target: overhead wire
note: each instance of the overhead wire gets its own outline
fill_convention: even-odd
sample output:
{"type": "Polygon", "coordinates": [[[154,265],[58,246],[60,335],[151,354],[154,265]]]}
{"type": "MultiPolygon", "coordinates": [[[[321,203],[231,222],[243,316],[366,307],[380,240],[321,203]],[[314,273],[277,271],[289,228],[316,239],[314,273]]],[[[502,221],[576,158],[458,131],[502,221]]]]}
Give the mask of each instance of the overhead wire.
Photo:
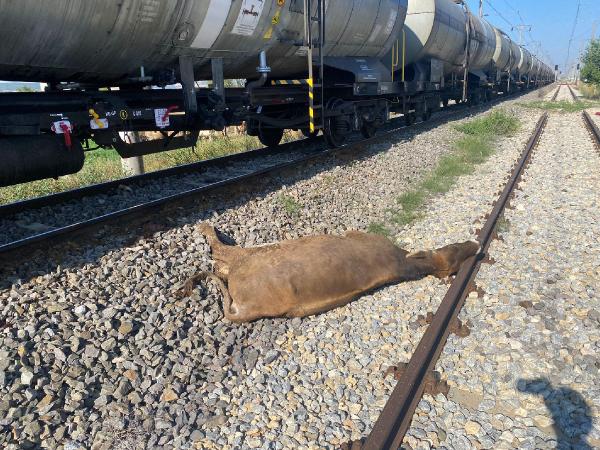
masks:
{"type": "Polygon", "coordinates": [[[572,29],[567,51],[567,55],[564,66],[566,72],[569,68],[569,63],[571,50],[573,41],[579,18],[580,11],[581,7],[581,0],[578,0],[576,13],[575,18],[572,29]]]}
{"type": "MultiPolygon", "coordinates": [[[[543,54],[552,65],[552,59],[541,45],[536,44],[530,29],[528,29],[527,32],[528,36],[525,36],[527,45],[539,48],[539,52],[543,54]]],[[[487,5],[505,22],[513,29],[517,27],[499,10],[499,9],[492,4],[491,0],[484,0],[487,5]]],[[[506,0],[502,1],[517,15],[523,25],[526,23],[520,11],[511,4],[506,0]]]]}
{"type": "Polygon", "coordinates": [[[485,2],[495,13],[511,27],[511,29],[515,27],[514,26],[489,0],[485,0],[485,2]]]}

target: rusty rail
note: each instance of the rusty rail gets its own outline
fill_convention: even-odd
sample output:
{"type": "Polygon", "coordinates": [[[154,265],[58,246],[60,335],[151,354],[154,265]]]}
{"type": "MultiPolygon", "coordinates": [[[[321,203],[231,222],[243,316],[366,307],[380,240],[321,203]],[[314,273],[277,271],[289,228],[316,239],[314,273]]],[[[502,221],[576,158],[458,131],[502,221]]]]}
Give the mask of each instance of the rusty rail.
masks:
{"type": "Polygon", "coordinates": [[[371,432],[364,442],[355,442],[346,447],[355,450],[399,449],[412,421],[413,415],[422,396],[428,376],[433,370],[443,349],[449,334],[451,324],[456,321],[480,267],[482,256],[487,250],[494,236],[497,223],[503,212],[531,157],[532,151],[538,143],[548,119],[547,112],[539,120],[534,131],[511,176],[485,224],[479,233],[478,239],[482,247],[480,255],[467,259],[456,276],[415,351],[371,432]]]}
{"type": "Polygon", "coordinates": [[[600,150],[600,129],[591,116],[588,111],[583,111],[582,115],[583,115],[584,122],[592,137],[595,142],[596,147],[600,150]]]}
{"type": "Polygon", "coordinates": [[[556,101],[559,93],[562,86],[560,83],[557,89],[553,95],[551,99],[552,102],[556,101]]]}
{"type": "Polygon", "coordinates": [[[574,102],[578,102],[579,100],[577,96],[573,90],[570,84],[567,85],[570,93],[574,102]]]}

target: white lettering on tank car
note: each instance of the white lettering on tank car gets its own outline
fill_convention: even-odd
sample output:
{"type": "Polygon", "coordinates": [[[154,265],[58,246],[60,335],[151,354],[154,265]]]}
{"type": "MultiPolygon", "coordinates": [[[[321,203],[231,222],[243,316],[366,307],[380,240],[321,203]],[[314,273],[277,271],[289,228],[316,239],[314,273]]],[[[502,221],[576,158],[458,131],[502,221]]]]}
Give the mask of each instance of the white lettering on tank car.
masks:
{"type": "Polygon", "coordinates": [[[203,49],[208,49],[212,47],[220,34],[224,26],[232,4],[231,0],[211,0],[205,17],[199,31],[191,45],[192,48],[203,49]]]}
{"type": "Polygon", "coordinates": [[[151,23],[155,21],[159,14],[160,3],[159,0],[143,0],[138,14],[138,18],[140,22],[145,23],[151,23]]]}
{"type": "Polygon", "coordinates": [[[251,36],[257,28],[265,4],[265,0],[243,0],[237,20],[232,30],[232,34],[247,36],[251,36]]]}
{"type": "Polygon", "coordinates": [[[394,9],[390,14],[390,16],[387,24],[384,31],[385,35],[385,36],[389,36],[393,30],[393,29],[395,25],[398,14],[398,11],[394,9]]]}

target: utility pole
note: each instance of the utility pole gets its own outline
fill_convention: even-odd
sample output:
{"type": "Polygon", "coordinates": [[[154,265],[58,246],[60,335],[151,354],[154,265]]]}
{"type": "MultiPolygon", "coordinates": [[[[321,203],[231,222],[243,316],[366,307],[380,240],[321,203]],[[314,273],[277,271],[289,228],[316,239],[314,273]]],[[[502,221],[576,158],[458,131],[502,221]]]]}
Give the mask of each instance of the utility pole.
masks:
{"type": "Polygon", "coordinates": [[[479,0],[479,14],[480,18],[482,18],[484,17],[483,6],[483,0],[479,0]]]}
{"type": "Polygon", "coordinates": [[[523,46],[523,33],[526,31],[531,31],[533,26],[524,24],[520,24],[513,27],[512,28],[513,31],[516,30],[519,32],[519,45],[523,46]]]}
{"type": "Polygon", "coordinates": [[[598,21],[596,20],[594,20],[592,27],[591,41],[594,41],[596,38],[596,31],[598,23],[598,21]]]}

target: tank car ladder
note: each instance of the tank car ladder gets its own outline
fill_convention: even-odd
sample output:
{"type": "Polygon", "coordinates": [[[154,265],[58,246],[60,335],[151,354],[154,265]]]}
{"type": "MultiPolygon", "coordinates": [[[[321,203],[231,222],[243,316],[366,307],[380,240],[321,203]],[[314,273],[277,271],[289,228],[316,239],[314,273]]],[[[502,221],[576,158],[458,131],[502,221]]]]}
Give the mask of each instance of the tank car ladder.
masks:
{"type": "Polygon", "coordinates": [[[316,0],[317,8],[317,16],[313,17],[312,13],[313,7],[313,0],[304,0],[304,22],[305,44],[307,51],[309,98],[309,128],[310,134],[316,134],[320,128],[323,131],[325,118],[324,104],[324,57],[323,50],[325,39],[325,0],[316,0]],[[317,32],[318,36],[314,36],[313,29],[313,23],[317,24],[317,32]],[[315,70],[315,61],[318,68],[318,70],[315,70]],[[315,73],[319,74],[315,80],[315,73]]]}

